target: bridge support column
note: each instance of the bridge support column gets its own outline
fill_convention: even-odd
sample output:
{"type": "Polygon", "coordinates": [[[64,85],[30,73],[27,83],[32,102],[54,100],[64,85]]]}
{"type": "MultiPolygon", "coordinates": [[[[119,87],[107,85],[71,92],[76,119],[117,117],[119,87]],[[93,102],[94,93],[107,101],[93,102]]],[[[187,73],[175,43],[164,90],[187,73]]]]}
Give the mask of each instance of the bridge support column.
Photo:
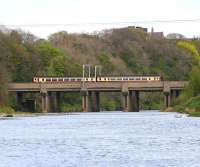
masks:
{"type": "Polygon", "coordinates": [[[58,108],[59,100],[59,93],[57,92],[50,92],[48,93],[49,103],[49,112],[59,112],[59,106],[58,108]]]}
{"type": "Polygon", "coordinates": [[[129,112],[139,112],[139,91],[129,91],[129,110],[128,108],[129,112]]]}
{"type": "Polygon", "coordinates": [[[171,92],[164,92],[164,102],[166,108],[167,106],[167,108],[171,106],[171,92]]]}
{"type": "Polygon", "coordinates": [[[49,112],[50,107],[49,104],[49,96],[48,92],[41,92],[42,100],[42,112],[45,113],[49,112]]]}
{"type": "Polygon", "coordinates": [[[129,94],[127,90],[126,92],[122,92],[122,99],[123,103],[122,101],[123,106],[123,110],[124,112],[128,112],[129,110],[129,95],[128,97],[129,94]]]}
{"type": "Polygon", "coordinates": [[[17,92],[16,95],[17,109],[17,110],[21,110],[23,106],[23,92],[17,92]]]}
{"type": "Polygon", "coordinates": [[[100,99],[99,92],[97,91],[91,91],[93,92],[89,92],[89,97],[88,101],[89,99],[88,103],[89,107],[88,106],[89,110],[89,111],[94,112],[100,112],[100,99]],[[91,108],[90,106],[91,104],[91,108]]]}
{"type": "Polygon", "coordinates": [[[89,107],[90,109],[89,100],[89,96],[88,98],[89,94],[87,90],[88,89],[83,89],[81,90],[82,102],[82,111],[85,112],[89,112],[90,111],[89,107]]]}

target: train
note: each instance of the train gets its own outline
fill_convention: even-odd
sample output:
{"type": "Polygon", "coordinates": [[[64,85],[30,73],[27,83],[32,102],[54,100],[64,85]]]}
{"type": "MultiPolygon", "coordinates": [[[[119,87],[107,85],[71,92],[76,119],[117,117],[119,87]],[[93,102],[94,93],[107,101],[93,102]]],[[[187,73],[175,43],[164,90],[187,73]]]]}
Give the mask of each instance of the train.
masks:
{"type": "Polygon", "coordinates": [[[150,75],[152,76],[113,76],[111,77],[107,76],[89,77],[34,77],[33,80],[34,83],[53,83],[58,82],[56,83],[74,82],[156,82],[161,81],[164,79],[160,76],[156,76],[150,75]]]}

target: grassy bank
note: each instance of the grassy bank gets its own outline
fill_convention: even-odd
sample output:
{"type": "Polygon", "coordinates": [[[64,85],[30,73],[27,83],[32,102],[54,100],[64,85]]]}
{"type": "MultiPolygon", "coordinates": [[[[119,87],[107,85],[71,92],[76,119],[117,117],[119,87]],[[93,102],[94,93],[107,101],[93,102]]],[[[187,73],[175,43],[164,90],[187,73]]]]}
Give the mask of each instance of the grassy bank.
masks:
{"type": "Polygon", "coordinates": [[[13,116],[15,112],[11,107],[3,106],[1,106],[0,109],[0,116],[4,116],[7,117],[5,116],[9,117],[13,117],[13,116]]]}
{"type": "Polygon", "coordinates": [[[200,117],[200,96],[195,97],[191,98],[190,99],[183,103],[175,106],[175,107],[172,108],[172,110],[177,112],[189,114],[190,116],[199,117],[200,117]]]}
{"type": "Polygon", "coordinates": [[[29,112],[25,112],[15,111],[13,108],[5,106],[4,107],[0,107],[0,117],[8,117],[23,116],[33,116],[37,114],[29,112]]]}

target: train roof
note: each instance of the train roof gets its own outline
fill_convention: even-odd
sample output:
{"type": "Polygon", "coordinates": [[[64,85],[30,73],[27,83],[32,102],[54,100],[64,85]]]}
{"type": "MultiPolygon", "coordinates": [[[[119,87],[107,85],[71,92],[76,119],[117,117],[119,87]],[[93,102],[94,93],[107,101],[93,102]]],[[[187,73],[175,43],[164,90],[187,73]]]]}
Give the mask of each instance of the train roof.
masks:
{"type": "MultiPolygon", "coordinates": [[[[102,75],[100,76],[96,76],[99,77],[161,77],[161,75],[102,75]]],[[[50,78],[84,78],[81,76],[33,76],[35,77],[50,78]]],[[[88,76],[84,77],[87,78],[89,78],[88,76]]],[[[93,77],[89,77],[91,78],[95,78],[93,77]]]]}

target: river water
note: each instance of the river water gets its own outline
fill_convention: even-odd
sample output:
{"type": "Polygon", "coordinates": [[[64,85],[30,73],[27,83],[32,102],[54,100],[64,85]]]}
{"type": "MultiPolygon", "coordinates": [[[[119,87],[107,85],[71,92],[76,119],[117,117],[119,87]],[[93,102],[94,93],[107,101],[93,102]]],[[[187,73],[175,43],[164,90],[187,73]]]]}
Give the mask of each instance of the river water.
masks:
{"type": "Polygon", "coordinates": [[[68,115],[58,115],[31,117],[23,117],[0,120],[0,167],[200,167],[200,118],[196,118],[182,117],[175,113],[163,113],[156,111],[133,113],[113,112],[109,113],[104,112],[100,113],[79,113],[68,115]]]}

